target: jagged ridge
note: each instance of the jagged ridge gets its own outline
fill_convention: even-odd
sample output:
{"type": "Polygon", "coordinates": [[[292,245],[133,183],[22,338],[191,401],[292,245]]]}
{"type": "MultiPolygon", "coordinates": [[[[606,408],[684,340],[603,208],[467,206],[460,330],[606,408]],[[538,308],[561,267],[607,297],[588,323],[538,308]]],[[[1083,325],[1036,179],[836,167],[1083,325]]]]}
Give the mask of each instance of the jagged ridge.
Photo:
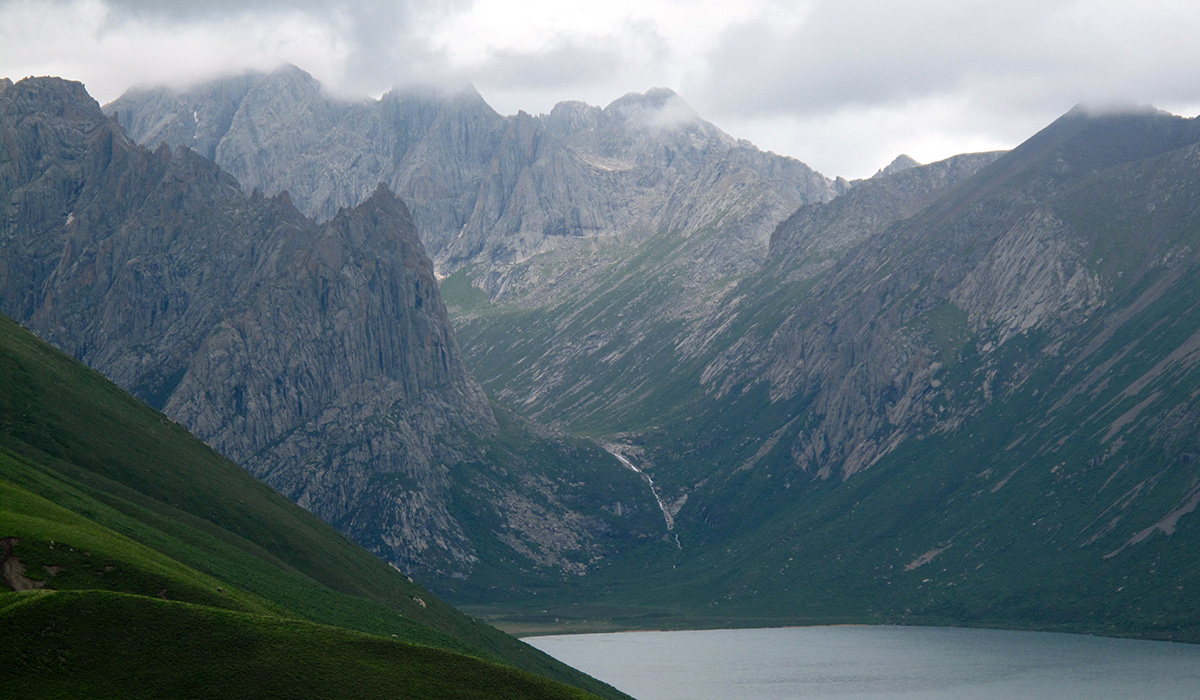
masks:
{"type": "Polygon", "coordinates": [[[229,174],[188,149],[145,151],[126,136],[75,83],[39,78],[8,86],[0,98],[8,162],[0,163],[4,245],[0,308],[178,420],[200,437],[374,551],[435,583],[466,580],[481,567],[536,576],[583,572],[610,552],[610,538],[651,538],[638,519],[655,528],[652,499],[613,461],[559,439],[534,437],[528,428],[508,422],[513,435],[499,436],[496,418],[478,385],[463,366],[433,274],[406,207],[382,186],[363,203],[320,225],[300,215],[287,195],[246,197],[229,174]],[[561,520],[571,536],[555,545],[536,524],[504,510],[514,498],[545,518],[561,520]],[[451,477],[451,468],[473,463],[469,478],[451,477]],[[546,480],[541,471],[572,474],[589,478],[546,480]],[[497,452],[497,439],[525,441],[497,452]],[[526,452],[547,449],[557,457],[526,452]]]}

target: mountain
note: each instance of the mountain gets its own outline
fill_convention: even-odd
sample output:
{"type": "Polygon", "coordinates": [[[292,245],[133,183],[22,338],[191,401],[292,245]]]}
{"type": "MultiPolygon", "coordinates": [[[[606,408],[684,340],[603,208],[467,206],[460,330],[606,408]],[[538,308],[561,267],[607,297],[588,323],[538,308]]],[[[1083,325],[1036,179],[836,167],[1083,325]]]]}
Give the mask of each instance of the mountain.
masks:
{"type": "Polygon", "coordinates": [[[833,264],[843,253],[880,235],[895,222],[912,217],[945,193],[948,188],[966,179],[1001,156],[1002,152],[960,155],[926,166],[920,166],[906,156],[899,157],[869,180],[857,182],[854,189],[824,206],[802,207],[781,223],[773,233],[770,242],[772,264],[786,270],[789,276],[805,275],[833,264]]]}
{"type": "Polygon", "coordinates": [[[59,697],[263,697],[548,698],[625,697],[616,691],[457,611],[390,566],[350,542],[187,434],[182,428],[5,318],[0,321],[0,474],[0,654],[5,660],[5,692],[50,694],[59,697]]]}
{"type": "Polygon", "coordinates": [[[894,159],[889,165],[877,171],[873,177],[876,178],[901,172],[919,166],[920,163],[906,154],[902,154],[894,159]]]}
{"type": "Polygon", "coordinates": [[[714,385],[729,363],[754,350],[755,337],[768,332],[804,293],[809,280],[898,218],[913,214],[945,190],[994,160],[999,154],[964,155],[940,163],[862,182],[831,202],[803,207],[777,228],[770,240],[772,259],[767,268],[783,270],[786,285],[760,273],[734,276],[692,295],[707,302],[694,308],[671,303],[670,285],[696,285],[689,275],[689,259],[679,241],[663,234],[634,263],[612,269],[602,289],[584,291],[531,310],[495,304],[463,307],[461,287],[443,283],[443,288],[457,315],[458,334],[473,368],[488,390],[540,420],[557,418],[576,431],[609,435],[629,431],[666,430],[666,416],[691,423],[707,393],[725,394],[731,389],[714,385]]]}
{"type": "Polygon", "coordinates": [[[413,217],[440,272],[449,274],[470,263],[481,264],[476,285],[496,297],[528,273],[522,262],[552,252],[576,260],[599,240],[642,238],[668,228],[687,236],[724,217],[726,235],[696,251],[714,275],[748,269],[763,260],[767,235],[780,217],[803,203],[829,199],[839,186],[795,160],[761,152],[747,142],[735,140],[700,118],[676,93],[662,88],[622,97],[603,109],[576,102],[559,103],[548,115],[501,117],[472,88],[445,91],[429,88],[395,89],[376,101],[346,102],[327,97],[312,76],[289,64],[269,74],[253,74],[214,81],[179,93],[164,88],[132,90],[107,106],[136,141],[155,148],[161,142],[192,147],[233,174],[247,191],[258,189],[269,195],[286,189],[303,211],[323,219],[364,200],[381,180],[412,207],[413,217]]]}
{"type": "MultiPolygon", "coordinates": [[[[566,588],[489,604],[492,613],[576,621],[615,618],[630,626],[877,621],[1017,626],[1195,640],[1200,626],[1186,593],[1196,582],[1195,387],[1193,333],[1198,129],[1195,122],[1148,110],[1072,111],[1010,153],[971,154],[924,166],[902,157],[868,181],[833,182],[713,130],[670,91],[653,90],[600,107],[564,102],[547,116],[491,117],[472,93],[436,96],[437,116],[390,133],[378,130],[328,138],[346,144],[345,161],[329,161],[333,146],[264,149],[255,162],[313,160],[338,173],[386,153],[421,153],[423,178],[392,182],[413,195],[418,223],[426,201],[472,213],[442,217],[428,238],[467,364],[487,392],[528,417],[594,438],[647,475],[677,547],[622,561],[566,588]],[[500,143],[482,180],[469,148],[500,143]],[[509,129],[503,139],[480,139],[485,122],[509,129]],[[462,128],[429,129],[443,117],[462,128]],[[454,148],[433,148],[449,132],[454,148]]],[[[291,116],[320,110],[280,103],[260,112],[248,93],[238,110],[291,116]]],[[[351,108],[362,114],[409,101],[400,92],[351,108]]],[[[132,96],[109,107],[133,120],[147,99],[132,96]]],[[[264,86],[296,78],[287,69],[259,79],[264,86]]],[[[248,139],[231,126],[224,143],[248,139]]]]}
{"type": "Polygon", "coordinates": [[[1200,123],[1147,109],[1098,113],[1079,107],[1007,154],[963,157],[871,179],[831,202],[802,208],[775,231],[769,264],[745,279],[693,336],[702,343],[693,357],[674,346],[675,370],[644,401],[655,409],[637,417],[621,411],[580,415],[588,430],[610,434],[652,477],[665,503],[676,504],[674,526],[683,548],[671,571],[647,572],[643,588],[615,595],[709,625],[740,619],[784,622],[871,621],[1023,627],[1200,640],[1200,616],[1188,593],[1200,579],[1196,454],[1200,435],[1196,354],[1200,212],[1200,123]]]}
{"type": "Polygon", "coordinates": [[[545,433],[506,413],[496,414],[461,360],[433,272],[406,207],[383,186],[360,204],[319,225],[298,212],[287,194],[245,196],[233,178],[188,148],[147,150],[134,143],[77,84],[46,78],[4,84],[0,94],[0,125],[6,149],[0,167],[0,309],[173,418],[218,450],[371,550],[444,591],[585,574],[609,556],[663,538],[657,507],[636,475],[591,444],[545,433]]]}
{"type": "MultiPolygon", "coordinates": [[[[1113,232],[1069,223],[1054,207],[1071,192],[1082,199],[1069,214],[1093,218],[1100,203],[1093,193],[1129,164],[1189,148],[1200,132],[1192,122],[1155,113],[1093,117],[1081,111],[1072,113],[915,214],[897,211],[900,222],[845,256],[813,290],[813,300],[794,310],[769,341],[774,358],[755,381],[765,381],[776,400],[793,397],[833,375],[844,379],[838,389],[817,394],[821,414],[831,416],[848,411],[847,400],[893,409],[876,427],[891,432],[850,434],[833,440],[830,431],[847,429],[844,423],[819,429],[827,449],[841,445],[859,450],[857,460],[845,453],[815,457],[809,464],[835,467],[846,477],[877,458],[915,422],[935,417],[938,391],[929,392],[929,384],[950,367],[948,353],[921,333],[976,336],[981,367],[972,368],[973,374],[990,364],[986,354],[1018,338],[1044,332],[1041,361],[1021,363],[1018,378],[1064,350],[1053,348],[1069,332],[1094,317],[1112,314],[1117,300],[1107,288],[1139,270],[1112,269],[1110,281],[1084,255],[1085,247],[1105,246],[1113,232]],[[960,325],[956,328],[918,328],[933,323],[960,325]],[[821,317],[838,319],[837,328],[816,320],[821,317]]],[[[825,240],[849,219],[858,231],[868,228],[855,220],[858,214],[843,210],[816,231],[803,211],[780,228],[773,249],[786,265],[811,256],[808,240],[825,240]]],[[[981,407],[991,402],[979,389],[957,397],[936,420],[947,431],[963,419],[971,398],[981,407]]],[[[1128,179],[1127,197],[1168,197],[1157,182],[1128,179]]],[[[992,380],[989,393],[1008,393],[992,380]]],[[[1186,229],[1187,221],[1172,221],[1170,226],[1186,229]]],[[[1182,164],[1179,175],[1186,181],[1187,166],[1182,164]]]]}
{"type": "Polygon", "coordinates": [[[500,117],[472,90],[448,93],[417,89],[395,90],[377,101],[349,104],[325,97],[316,81],[289,65],[274,72],[210,83],[179,94],[165,89],[132,91],[106,107],[141,143],[208,144],[211,123],[229,124],[211,151],[216,161],[238,177],[244,189],[271,192],[286,188],[303,209],[325,217],[337,206],[359,202],[368,182],[386,181],[405,198],[440,272],[453,273],[441,283],[461,332],[470,336],[476,363],[487,363],[488,389],[504,402],[544,423],[558,424],[588,405],[601,410],[626,404],[658,378],[667,348],[727,299],[736,281],[765,262],[774,226],[801,204],[826,201],[849,186],[823,177],[796,160],[762,152],[706,123],[676,93],[663,88],[627,95],[602,108],[575,102],[559,103],[548,115],[500,117]],[[478,340],[477,322],[492,327],[498,309],[495,336],[478,340]]]}

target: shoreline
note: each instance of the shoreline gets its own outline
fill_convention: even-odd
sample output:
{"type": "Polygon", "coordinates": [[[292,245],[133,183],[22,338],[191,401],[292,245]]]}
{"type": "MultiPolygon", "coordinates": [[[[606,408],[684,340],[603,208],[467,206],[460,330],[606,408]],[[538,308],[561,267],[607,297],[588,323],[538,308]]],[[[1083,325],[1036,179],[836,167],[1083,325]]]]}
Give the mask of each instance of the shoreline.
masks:
{"type": "Polygon", "coordinates": [[[641,626],[631,619],[616,618],[591,620],[585,619],[563,620],[528,619],[534,616],[509,616],[493,611],[490,616],[486,609],[465,611],[483,622],[520,639],[555,636],[573,636],[593,634],[615,634],[649,632],[677,632],[696,631],[868,627],[945,628],[972,630],[997,630],[1019,632],[1041,632],[1106,638],[1172,642],[1193,645],[1200,644],[1200,639],[1176,638],[1166,635],[1149,635],[1085,624],[1025,625],[988,621],[975,624],[964,624],[959,621],[940,619],[878,620],[858,620],[836,619],[803,621],[758,619],[658,620],[641,626]]]}

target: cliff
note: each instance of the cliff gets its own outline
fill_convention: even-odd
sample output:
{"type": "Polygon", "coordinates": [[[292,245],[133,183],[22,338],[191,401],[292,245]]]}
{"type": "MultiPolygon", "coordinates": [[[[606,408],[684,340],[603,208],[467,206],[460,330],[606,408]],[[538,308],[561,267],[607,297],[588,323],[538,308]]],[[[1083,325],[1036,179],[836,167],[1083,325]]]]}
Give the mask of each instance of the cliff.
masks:
{"type": "Polygon", "coordinates": [[[188,148],[145,150],[108,119],[78,83],[32,78],[4,88],[0,100],[4,156],[0,163],[0,309],[178,421],[200,438],[378,554],[434,583],[470,580],[481,565],[524,576],[579,574],[610,551],[609,536],[653,539],[655,505],[636,480],[603,453],[513,422],[504,436],[484,394],[463,364],[429,260],[405,205],[382,185],[362,203],[318,224],[299,213],[287,194],[246,196],[232,177],[188,148]],[[522,501],[546,518],[566,521],[567,540],[561,543],[506,509],[509,501],[522,501]],[[511,543],[507,554],[494,543],[498,534],[511,543]]]}

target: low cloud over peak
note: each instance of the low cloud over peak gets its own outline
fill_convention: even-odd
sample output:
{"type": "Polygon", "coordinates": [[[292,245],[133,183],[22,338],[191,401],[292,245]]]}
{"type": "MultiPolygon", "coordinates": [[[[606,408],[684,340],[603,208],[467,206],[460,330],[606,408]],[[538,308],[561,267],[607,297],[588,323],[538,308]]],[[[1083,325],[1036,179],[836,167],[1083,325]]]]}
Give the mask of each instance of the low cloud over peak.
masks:
{"type": "Polygon", "coordinates": [[[208,3],[150,0],[0,0],[0,73],[11,78],[50,74],[82,80],[100,101],[109,101],[134,84],[182,85],[252,69],[268,72],[285,61],[302,67],[336,95],[359,98],[407,85],[475,85],[496,111],[543,113],[568,98],[602,105],[647,85],[667,85],[688,95],[688,101],[659,111],[666,124],[703,116],[731,134],[801,159],[829,175],[868,176],[903,151],[926,163],[955,153],[1009,147],[1080,102],[1106,105],[1122,99],[1187,114],[1200,111],[1200,48],[1193,38],[1200,25],[1200,7],[1171,0],[1148,0],[1139,4],[1061,0],[997,3],[980,0],[918,0],[906,4],[867,0],[751,0],[734,4],[705,0],[625,0],[570,6],[548,0],[345,1],[218,0],[208,3]]]}

